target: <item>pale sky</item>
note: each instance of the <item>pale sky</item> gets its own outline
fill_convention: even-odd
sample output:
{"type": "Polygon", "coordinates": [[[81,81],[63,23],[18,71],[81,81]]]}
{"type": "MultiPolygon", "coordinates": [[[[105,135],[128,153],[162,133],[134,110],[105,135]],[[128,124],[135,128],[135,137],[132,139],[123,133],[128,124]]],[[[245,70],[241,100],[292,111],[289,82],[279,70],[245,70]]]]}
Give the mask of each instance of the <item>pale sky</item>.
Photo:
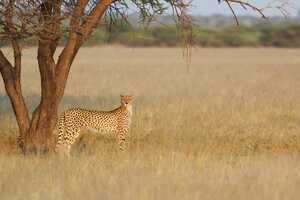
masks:
{"type": "MultiPolygon", "coordinates": [[[[230,15],[231,13],[230,9],[228,8],[224,2],[223,3],[219,5],[216,0],[192,0],[192,4],[195,5],[191,8],[191,12],[194,14],[206,15],[217,14],[226,14],[230,15]]],[[[300,9],[300,0],[289,0],[291,6],[287,7],[291,15],[292,16],[296,16],[298,12],[300,9]]],[[[265,7],[268,3],[273,2],[275,1],[273,0],[248,0],[248,2],[250,2],[261,7],[265,7]]],[[[253,11],[250,10],[246,11],[239,6],[235,6],[235,11],[240,15],[250,15],[248,14],[254,15],[253,11]]],[[[268,15],[280,15],[279,11],[275,9],[269,9],[264,12],[268,15]]],[[[280,0],[278,0],[274,2],[280,2],[280,0]]],[[[278,3],[276,4],[272,4],[274,5],[278,5],[278,3]]],[[[285,1],[287,0],[282,0],[285,1]]]]}

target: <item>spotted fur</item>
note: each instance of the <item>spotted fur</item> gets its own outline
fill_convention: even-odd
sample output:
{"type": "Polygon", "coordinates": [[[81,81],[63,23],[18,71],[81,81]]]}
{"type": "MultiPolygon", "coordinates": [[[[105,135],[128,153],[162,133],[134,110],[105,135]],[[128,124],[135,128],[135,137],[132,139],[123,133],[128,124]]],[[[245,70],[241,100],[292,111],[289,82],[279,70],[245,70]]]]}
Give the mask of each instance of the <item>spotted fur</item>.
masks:
{"type": "Polygon", "coordinates": [[[125,146],[125,139],[127,134],[130,127],[132,114],[132,96],[126,95],[121,95],[121,105],[117,108],[113,110],[109,111],[95,111],[78,108],[74,108],[66,110],[60,117],[57,123],[57,131],[58,129],[57,141],[55,150],[60,153],[62,152],[65,154],[69,155],[72,146],[80,135],[82,130],[86,129],[91,130],[97,132],[116,132],[118,140],[119,148],[120,150],[124,150],[125,146]]]}

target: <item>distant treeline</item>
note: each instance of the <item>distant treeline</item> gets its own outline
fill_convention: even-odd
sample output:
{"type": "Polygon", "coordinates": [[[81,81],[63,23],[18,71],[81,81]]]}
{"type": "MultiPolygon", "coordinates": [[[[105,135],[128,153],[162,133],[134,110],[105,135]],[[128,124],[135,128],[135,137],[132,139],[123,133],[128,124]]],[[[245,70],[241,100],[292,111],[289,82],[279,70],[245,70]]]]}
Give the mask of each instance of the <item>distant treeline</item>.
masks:
{"type": "MultiPolygon", "coordinates": [[[[193,27],[193,37],[192,38],[194,46],[213,47],[228,47],[251,46],[255,47],[262,46],[289,47],[300,47],[300,24],[289,24],[283,23],[281,24],[262,24],[249,27],[244,26],[236,27],[228,27],[220,29],[211,28],[193,27]]],[[[92,36],[85,44],[87,46],[93,46],[109,44],[118,44],[128,46],[140,46],[144,47],[155,46],[166,46],[173,47],[182,45],[182,35],[175,25],[140,28],[133,28],[127,25],[117,25],[119,26],[110,27],[110,29],[99,28],[94,32],[92,36]]],[[[31,45],[35,45],[33,39],[27,39],[24,44],[31,45]]],[[[61,40],[61,44],[66,41],[66,37],[61,40]]],[[[5,45],[4,43],[0,41],[0,46],[5,45]]]]}

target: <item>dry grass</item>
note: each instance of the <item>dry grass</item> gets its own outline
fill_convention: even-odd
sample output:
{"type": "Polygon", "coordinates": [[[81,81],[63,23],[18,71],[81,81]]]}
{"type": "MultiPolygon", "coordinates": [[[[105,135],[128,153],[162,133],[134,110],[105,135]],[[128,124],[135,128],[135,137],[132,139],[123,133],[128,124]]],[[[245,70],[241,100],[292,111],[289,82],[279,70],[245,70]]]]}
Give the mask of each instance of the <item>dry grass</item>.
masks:
{"type": "MultiPolygon", "coordinates": [[[[194,51],[191,73],[187,73],[180,49],[142,48],[105,47],[81,49],[72,69],[65,98],[62,104],[61,111],[67,107],[76,106],[98,109],[110,109],[119,103],[119,93],[130,93],[135,95],[134,114],[130,149],[124,153],[119,153],[115,147],[115,142],[112,137],[87,134],[74,149],[72,158],[68,161],[62,160],[52,155],[45,157],[22,157],[13,146],[17,128],[4,100],[0,104],[0,149],[0,199],[156,199],[298,199],[299,191],[300,173],[298,169],[300,164],[300,68],[300,50],[294,49],[199,49],[194,51]]],[[[28,103],[31,107],[36,103],[39,92],[35,50],[29,49],[24,52],[24,68],[23,87],[28,103]]],[[[0,94],[3,93],[3,85],[0,85],[0,94]]]]}

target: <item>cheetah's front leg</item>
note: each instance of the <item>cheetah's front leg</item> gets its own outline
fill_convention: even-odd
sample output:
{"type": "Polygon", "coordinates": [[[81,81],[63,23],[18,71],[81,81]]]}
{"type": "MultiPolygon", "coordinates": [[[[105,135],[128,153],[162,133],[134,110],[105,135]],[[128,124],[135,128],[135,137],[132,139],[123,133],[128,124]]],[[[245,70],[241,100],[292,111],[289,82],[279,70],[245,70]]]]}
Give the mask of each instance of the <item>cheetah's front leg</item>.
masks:
{"type": "Polygon", "coordinates": [[[118,139],[119,150],[122,151],[124,151],[126,148],[126,136],[128,132],[128,129],[124,128],[119,128],[118,131],[117,135],[118,139]]]}

